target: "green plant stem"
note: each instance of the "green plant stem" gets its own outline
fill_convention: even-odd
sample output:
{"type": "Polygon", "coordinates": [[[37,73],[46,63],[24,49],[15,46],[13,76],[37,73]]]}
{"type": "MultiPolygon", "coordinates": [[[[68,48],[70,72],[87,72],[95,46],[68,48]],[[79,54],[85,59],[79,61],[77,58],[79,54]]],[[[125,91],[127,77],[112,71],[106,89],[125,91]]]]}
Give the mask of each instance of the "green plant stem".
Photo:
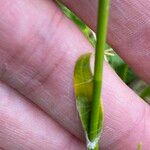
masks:
{"type": "MultiPolygon", "coordinates": [[[[92,141],[96,138],[97,134],[97,126],[98,128],[100,113],[99,115],[100,104],[102,85],[103,66],[104,56],[104,52],[106,40],[107,28],[108,21],[109,7],[109,0],[99,0],[98,16],[97,33],[97,39],[95,57],[95,65],[94,69],[93,86],[93,95],[92,104],[92,108],[90,116],[89,134],[89,138],[91,142],[92,141]]],[[[94,150],[98,150],[99,149],[98,144],[94,150]]]]}

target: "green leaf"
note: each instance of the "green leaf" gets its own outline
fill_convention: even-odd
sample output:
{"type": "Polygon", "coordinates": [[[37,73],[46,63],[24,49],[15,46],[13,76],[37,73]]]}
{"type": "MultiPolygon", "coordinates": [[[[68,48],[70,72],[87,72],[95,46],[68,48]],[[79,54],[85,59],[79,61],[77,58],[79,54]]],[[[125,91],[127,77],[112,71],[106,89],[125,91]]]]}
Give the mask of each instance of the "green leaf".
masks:
{"type": "Polygon", "coordinates": [[[92,98],[93,83],[93,79],[92,74],[90,68],[89,60],[90,58],[90,54],[86,54],[86,55],[80,57],[77,62],[75,67],[74,78],[75,91],[76,99],[76,103],[79,114],[83,127],[86,132],[88,132],[88,124],[89,120],[90,106],[92,98]]]}
{"type": "Polygon", "coordinates": [[[150,86],[147,86],[140,94],[141,98],[145,99],[143,98],[150,96],[150,86]]]}
{"type": "Polygon", "coordinates": [[[142,143],[139,143],[137,146],[137,150],[142,150],[142,143]]]}
{"type": "Polygon", "coordinates": [[[123,60],[115,53],[114,52],[114,56],[110,57],[109,60],[110,65],[113,67],[116,72],[125,83],[128,84],[128,85],[136,79],[138,78],[136,76],[133,72],[123,60]]]}
{"type": "Polygon", "coordinates": [[[144,88],[139,95],[140,95],[140,97],[144,100],[149,104],[150,104],[150,86],[148,86],[144,88]]]}
{"type": "Polygon", "coordinates": [[[90,64],[90,60],[91,54],[89,53],[82,56],[77,60],[74,72],[74,86],[76,99],[77,111],[78,109],[80,119],[85,133],[87,137],[87,144],[95,144],[91,142],[93,142],[97,143],[100,137],[101,131],[102,131],[103,121],[103,109],[102,104],[100,104],[99,115],[99,123],[97,126],[97,134],[95,138],[95,141],[89,141],[88,134],[89,136],[89,126],[90,120],[91,104],[93,92],[93,75],[91,71],[90,64]]]}

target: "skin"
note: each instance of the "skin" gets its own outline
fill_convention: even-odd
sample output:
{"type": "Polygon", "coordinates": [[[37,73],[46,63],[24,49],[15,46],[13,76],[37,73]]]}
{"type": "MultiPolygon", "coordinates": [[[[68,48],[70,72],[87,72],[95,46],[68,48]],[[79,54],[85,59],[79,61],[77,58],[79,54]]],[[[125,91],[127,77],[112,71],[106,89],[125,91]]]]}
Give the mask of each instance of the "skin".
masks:
{"type": "MultiPolygon", "coordinates": [[[[60,149],[69,150],[84,150],[85,148],[83,133],[75,106],[75,102],[73,90],[73,73],[75,62],[80,55],[93,50],[93,48],[77,27],[67,18],[63,14],[59,9],[54,1],[48,0],[1,0],[0,3],[0,149],[9,150],[26,150],[30,149],[35,150],[56,150],[60,149]]],[[[105,119],[104,130],[101,139],[101,149],[107,150],[111,149],[118,150],[134,150],[141,141],[145,150],[150,146],[150,112],[149,105],[144,102],[129,88],[123,83],[106,62],[104,68],[103,97],[105,113],[105,119]]],[[[113,46],[118,54],[127,62],[138,75],[148,83],[150,83],[150,59],[149,50],[150,46],[148,41],[149,35],[149,11],[150,5],[147,0],[143,0],[143,4],[139,1],[131,0],[130,5],[127,0],[113,0],[112,3],[108,37],[109,44],[113,46]]],[[[96,27],[96,0],[80,1],[74,0],[74,1],[64,0],[65,3],[94,30],[96,27]]]]}

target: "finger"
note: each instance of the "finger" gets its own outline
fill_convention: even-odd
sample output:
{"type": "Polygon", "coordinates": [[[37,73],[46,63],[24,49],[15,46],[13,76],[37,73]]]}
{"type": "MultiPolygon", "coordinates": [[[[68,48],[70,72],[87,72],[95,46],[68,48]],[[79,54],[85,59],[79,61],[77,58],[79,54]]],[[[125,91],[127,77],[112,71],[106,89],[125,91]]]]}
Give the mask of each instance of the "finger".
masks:
{"type": "MultiPolygon", "coordinates": [[[[149,83],[150,83],[150,49],[149,36],[150,38],[150,21],[149,23],[150,14],[149,9],[150,11],[150,5],[149,1],[145,0],[140,0],[136,1],[132,0],[130,2],[127,0],[112,0],[110,15],[108,34],[108,42],[116,51],[129,65],[139,76],[149,83]]],[[[90,1],[90,0],[86,1],[82,0],[80,1],[76,0],[72,1],[68,0],[61,0],[70,8],[81,18],[94,30],[96,30],[97,11],[97,0],[90,1]]]]}
{"type": "Polygon", "coordinates": [[[0,137],[0,149],[2,148],[5,150],[30,150],[28,149],[37,150],[51,150],[49,149],[56,150],[60,149],[73,150],[82,150],[84,149],[83,144],[73,137],[73,136],[63,129],[56,123],[40,110],[33,104],[29,102],[22,97],[18,95],[15,91],[9,88],[0,82],[0,137]]]}
{"type": "Polygon", "coordinates": [[[117,150],[136,149],[137,145],[141,142],[143,146],[143,149],[150,144],[146,141],[149,141],[150,130],[148,126],[150,125],[150,110],[148,105],[144,103],[145,104],[143,104],[141,99],[130,89],[115,75],[113,71],[109,70],[109,71],[105,69],[103,79],[104,77],[103,90],[103,94],[104,106],[105,116],[104,120],[105,122],[104,131],[104,135],[101,140],[102,143],[104,143],[104,149],[113,150],[111,149],[117,150]],[[147,134],[146,132],[147,129],[147,134]]]}
{"type": "MultiPolygon", "coordinates": [[[[73,71],[76,60],[81,54],[93,49],[91,46],[76,27],[76,26],[67,19],[62,14],[52,1],[31,1],[24,1],[18,2],[17,0],[14,2],[6,0],[1,2],[1,6],[3,6],[0,10],[3,12],[1,26],[0,24],[1,30],[0,42],[1,47],[0,52],[0,74],[2,80],[22,93],[45,111],[54,119],[67,129],[67,130],[79,137],[81,136],[81,128],[75,107],[73,91],[73,84],[72,80],[73,76],[73,71]],[[11,6],[11,12],[15,13],[16,18],[12,21],[11,14],[7,12],[11,6]]],[[[105,108],[105,126],[102,145],[105,148],[110,146],[120,146],[124,144],[117,142],[122,137],[129,148],[130,147],[135,148],[137,142],[142,141],[147,146],[148,144],[146,140],[149,136],[144,133],[136,132],[132,132],[133,128],[138,131],[144,127],[146,131],[150,131],[141,120],[142,118],[146,119],[148,113],[148,106],[144,103],[128,88],[123,84],[109,67],[108,65],[105,65],[104,76],[104,81],[103,96],[105,108]],[[136,135],[132,140],[132,145],[128,139],[134,135],[136,135]],[[125,136],[130,130],[130,134],[126,138],[125,136]]]]}
{"type": "Polygon", "coordinates": [[[44,110],[52,117],[60,123],[65,125],[68,129],[80,135],[81,135],[81,127],[78,123],[79,121],[78,116],[76,112],[75,106],[75,102],[72,101],[73,95],[72,87],[73,67],[76,60],[79,56],[87,51],[87,49],[91,49],[91,45],[87,45],[86,41],[76,27],[67,19],[63,15],[55,5],[53,2],[43,1],[39,0],[35,2],[33,1],[26,1],[18,2],[17,0],[14,2],[8,0],[6,1],[1,1],[1,17],[0,15],[1,20],[0,25],[1,29],[0,44],[0,78],[19,91],[38,105],[44,110]],[[16,17],[15,19],[11,17],[10,10],[14,13],[16,17]],[[82,38],[83,45],[78,44],[82,38]],[[68,117],[68,108],[69,110],[69,120],[68,117]],[[75,122],[70,124],[71,120],[75,122]],[[69,123],[65,123],[68,119],[69,123]],[[78,34],[80,36],[78,39],[78,34]]]}

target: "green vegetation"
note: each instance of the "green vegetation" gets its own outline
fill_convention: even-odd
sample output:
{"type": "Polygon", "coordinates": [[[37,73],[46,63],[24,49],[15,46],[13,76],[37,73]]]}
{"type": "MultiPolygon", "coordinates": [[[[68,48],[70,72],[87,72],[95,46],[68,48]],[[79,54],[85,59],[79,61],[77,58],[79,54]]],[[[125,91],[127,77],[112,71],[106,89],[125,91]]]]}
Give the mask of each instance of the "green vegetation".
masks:
{"type": "MultiPolygon", "coordinates": [[[[143,85],[143,82],[135,74],[121,58],[116,54],[114,50],[109,47],[110,46],[106,44],[105,47],[105,60],[107,60],[112,67],[124,82],[131,88],[140,96],[141,92],[145,90],[145,87],[146,89],[148,85],[144,83],[143,85]],[[108,52],[107,50],[109,50],[109,54],[108,52]],[[138,88],[137,90],[137,86],[138,84],[138,88]]],[[[66,15],[69,18],[78,26],[85,36],[93,46],[94,48],[96,44],[96,37],[94,32],[81,20],[72,12],[66,7],[63,4],[59,3],[60,7],[62,10],[66,15]]],[[[143,95],[142,98],[148,102],[150,101],[150,92],[148,92],[147,96],[143,98],[143,95]]]]}
{"type": "Polygon", "coordinates": [[[142,144],[140,142],[137,147],[137,150],[142,150],[142,144]]]}
{"type": "MultiPolygon", "coordinates": [[[[90,66],[90,60],[91,54],[86,54],[82,56],[78,59],[75,67],[74,76],[74,81],[76,100],[77,107],[81,121],[86,137],[88,150],[99,150],[98,140],[99,141],[103,126],[103,107],[101,97],[101,92],[103,64],[104,58],[108,62],[118,75],[123,81],[125,83],[131,88],[145,101],[150,104],[150,87],[145,82],[138,78],[135,74],[130,68],[115,52],[109,45],[105,43],[106,37],[108,10],[106,7],[108,8],[109,0],[101,0],[98,2],[101,2],[99,11],[98,24],[97,37],[95,34],[89,27],[72,12],[69,9],[59,2],[58,2],[60,7],[67,17],[71,19],[80,29],[85,36],[93,46],[96,50],[95,57],[95,63],[94,74],[92,74],[90,66]]],[[[142,149],[140,143],[136,149],[142,149]]]]}
{"type": "MultiPolygon", "coordinates": [[[[93,93],[92,98],[91,109],[89,127],[89,139],[90,141],[94,141],[99,135],[99,132],[101,132],[101,129],[99,129],[99,124],[102,124],[100,125],[102,128],[103,118],[103,114],[101,98],[102,87],[103,69],[104,53],[106,40],[107,30],[108,19],[109,7],[109,0],[99,0],[98,16],[97,25],[97,38],[95,56],[94,72],[93,79],[93,93]]],[[[97,146],[95,149],[96,150],[98,149],[98,143],[97,146]]]]}
{"type": "Polygon", "coordinates": [[[104,57],[104,53],[106,45],[107,25],[108,20],[109,4],[109,0],[99,0],[98,22],[97,27],[97,37],[96,48],[95,57],[94,70],[94,74],[92,74],[90,66],[90,58],[91,54],[86,54],[80,57],[77,62],[75,67],[74,76],[74,84],[76,100],[77,107],[82,124],[84,131],[86,135],[87,145],[87,149],[90,150],[98,150],[99,148],[99,141],[103,126],[103,117],[104,115],[102,101],[101,97],[102,85],[103,67],[104,57]]]}

